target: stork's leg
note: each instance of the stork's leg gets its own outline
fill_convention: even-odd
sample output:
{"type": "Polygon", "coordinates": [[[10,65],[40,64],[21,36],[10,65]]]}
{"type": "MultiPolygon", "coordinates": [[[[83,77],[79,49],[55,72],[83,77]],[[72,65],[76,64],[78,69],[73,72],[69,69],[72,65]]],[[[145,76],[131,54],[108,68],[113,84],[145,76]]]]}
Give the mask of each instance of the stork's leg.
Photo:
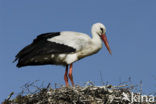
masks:
{"type": "Polygon", "coordinates": [[[66,65],[66,70],[65,71],[64,78],[66,86],[68,86],[69,85],[68,80],[68,65],[66,65]]]}
{"type": "Polygon", "coordinates": [[[70,80],[72,84],[73,87],[74,85],[74,83],[72,73],[72,64],[70,64],[69,75],[70,80]]]}

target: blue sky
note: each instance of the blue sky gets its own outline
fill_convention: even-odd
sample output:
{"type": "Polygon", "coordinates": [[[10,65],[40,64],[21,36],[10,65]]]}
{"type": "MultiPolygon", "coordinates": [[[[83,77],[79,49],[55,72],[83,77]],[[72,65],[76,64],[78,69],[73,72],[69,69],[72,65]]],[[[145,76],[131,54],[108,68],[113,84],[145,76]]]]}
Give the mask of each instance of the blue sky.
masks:
{"type": "Polygon", "coordinates": [[[155,12],[156,8],[155,3],[156,5],[156,0],[118,0],[114,1],[108,0],[79,0],[75,1],[71,0],[24,0],[0,0],[0,49],[0,102],[5,98],[13,91],[17,94],[21,89],[19,88],[27,82],[36,80],[45,81],[46,83],[51,82],[52,86],[55,83],[64,84],[64,78],[63,80],[64,71],[64,67],[60,66],[53,66],[49,65],[47,66],[25,67],[19,69],[16,67],[16,63],[12,63],[16,54],[24,47],[32,42],[32,41],[38,34],[48,32],[54,32],[67,30],[81,32],[89,34],[91,37],[91,26],[93,23],[100,22],[106,26],[107,30],[107,35],[112,51],[112,57],[108,52],[104,46],[101,51],[94,55],[83,59],[79,61],[74,64],[73,69],[74,80],[76,84],[84,83],[90,80],[96,83],[96,85],[101,85],[101,80],[100,73],[102,74],[102,78],[104,82],[108,82],[113,85],[117,85],[122,81],[128,80],[128,77],[131,77],[134,84],[138,84],[142,79],[143,83],[143,93],[151,93],[156,91],[156,46],[156,34],[155,30],[156,24],[156,14],[155,12]]]}

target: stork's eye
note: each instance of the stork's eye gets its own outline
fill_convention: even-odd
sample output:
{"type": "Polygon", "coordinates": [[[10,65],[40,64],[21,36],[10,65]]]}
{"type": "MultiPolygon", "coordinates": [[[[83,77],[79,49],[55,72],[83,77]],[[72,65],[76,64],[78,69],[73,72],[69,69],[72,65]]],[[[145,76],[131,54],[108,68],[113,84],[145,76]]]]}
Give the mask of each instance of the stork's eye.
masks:
{"type": "Polygon", "coordinates": [[[104,30],[103,28],[102,28],[99,29],[102,31],[103,34],[104,30]]]}

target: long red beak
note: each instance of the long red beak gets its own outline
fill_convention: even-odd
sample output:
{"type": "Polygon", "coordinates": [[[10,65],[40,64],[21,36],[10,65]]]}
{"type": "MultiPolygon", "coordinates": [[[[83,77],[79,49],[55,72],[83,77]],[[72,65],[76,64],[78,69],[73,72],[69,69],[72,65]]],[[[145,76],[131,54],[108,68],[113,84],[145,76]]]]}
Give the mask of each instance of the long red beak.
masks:
{"type": "Polygon", "coordinates": [[[101,38],[103,41],[107,49],[112,56],[112,53],[107,40],[106,34],[102,34],[101,37],[101,38]]]}

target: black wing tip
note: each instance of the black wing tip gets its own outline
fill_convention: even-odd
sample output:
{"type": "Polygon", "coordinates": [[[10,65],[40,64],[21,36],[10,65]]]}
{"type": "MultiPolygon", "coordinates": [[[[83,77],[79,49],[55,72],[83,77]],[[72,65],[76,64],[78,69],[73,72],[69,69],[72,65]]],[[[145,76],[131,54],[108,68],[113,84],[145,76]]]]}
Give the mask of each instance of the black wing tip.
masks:
{"type": "Polygon", "coordinates": [[[12,62],[13,63],[15,63],[18,59],[19,58],[15,58],[12,62]]]}
{"type": "Polygon", "coordinates": [[[23,66],[18,63],[16,66],[16,67],[21,68],[23,66]]]}
{"type": "MultiPolygon", "coordinates": [[[[17,67],[19,68],[23,66],[24,65],[22,65],[18,62],[16,66],[17,67]]],[[[19,58],[16,58],[11,62],[15,63],[18,59],[19,58]]]]}

